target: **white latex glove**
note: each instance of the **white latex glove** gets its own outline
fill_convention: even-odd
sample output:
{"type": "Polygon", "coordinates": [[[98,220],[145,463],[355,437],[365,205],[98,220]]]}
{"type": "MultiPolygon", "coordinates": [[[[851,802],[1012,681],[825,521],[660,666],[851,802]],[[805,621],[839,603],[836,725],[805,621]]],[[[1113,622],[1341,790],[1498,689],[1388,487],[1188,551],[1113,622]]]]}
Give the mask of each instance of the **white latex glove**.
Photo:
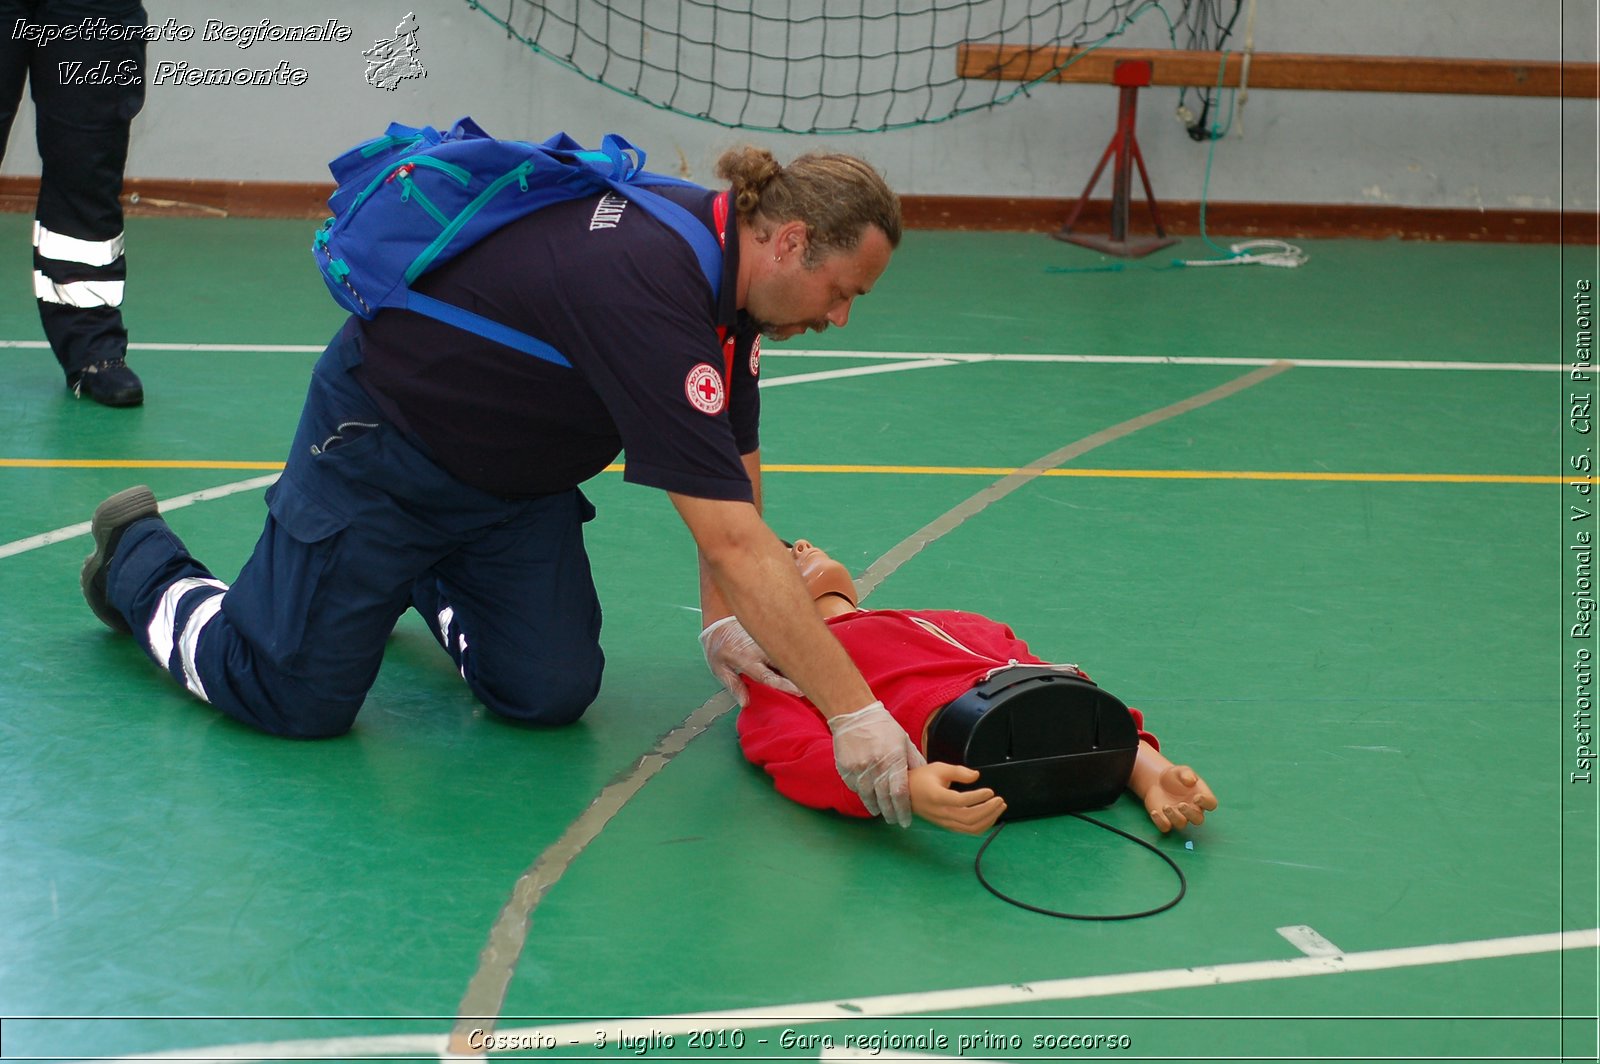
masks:
{"type": "Polygon", "coordinates": [[[836,766],[844,782],[859,795],[870,812],[902,827],[910,826],[912,814],[908,777],[909,769],[926,764],[926,760],[913,743],[907,733],[888,712],[880,700],[860,710],[830,718],[828,722],[833,734],[836,766]]]}
{"type": "Polygon", "coordinates": [[[756,681],[796,696],[802,696],[802,692],[790,681],[774,670],[766,654],[733,615],[728,616],[706,627],[699,636],[707,663],[714,676],[735,698],[741,707],[748,703],[749,695],[740,673],[756,681]]]}

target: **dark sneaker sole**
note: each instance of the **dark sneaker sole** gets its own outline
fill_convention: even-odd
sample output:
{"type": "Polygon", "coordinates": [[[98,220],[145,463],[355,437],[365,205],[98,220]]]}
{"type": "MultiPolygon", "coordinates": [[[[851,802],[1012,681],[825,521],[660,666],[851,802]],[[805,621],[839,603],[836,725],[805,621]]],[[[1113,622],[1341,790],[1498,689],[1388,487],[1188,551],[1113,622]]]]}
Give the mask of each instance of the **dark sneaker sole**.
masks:
{"type": "Polygon", "coordinates": [[[125,408],[141,406],[144,401],[143,391],[135,392],[114,393],[107,395],[96,394],[91,391],[89,397],[101,405],[112,408],[125,408]]]}
{"type": "Polygon", "coordinates": [[[108,602],[106,592],[106,570],[123,531],[134,521],[159,516],[156,498],[148,487],[142,485],[126,489],[108,498],[97,507],[91,520],[91,533],[96,549],[85,559],[80,578],[80,583],[85,599],[94,615],[114,631],[132,632],[127,622],[108,602]]]}

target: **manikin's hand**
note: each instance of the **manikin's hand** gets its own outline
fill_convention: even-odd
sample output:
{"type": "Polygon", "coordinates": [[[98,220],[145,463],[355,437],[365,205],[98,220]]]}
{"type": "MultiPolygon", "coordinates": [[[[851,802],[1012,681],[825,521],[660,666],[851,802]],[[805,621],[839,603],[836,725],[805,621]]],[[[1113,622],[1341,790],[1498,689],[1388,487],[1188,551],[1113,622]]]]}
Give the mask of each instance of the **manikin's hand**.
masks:
{"type": "Polygon", "coordinates": [[[706,627],[700,635],[700,641],[710,670],[742,707],[749,702],[749,693],[741,675],[796,696],[803,693],[790,681],[774,670],[767,655],[734,616],[727,616],[706,627]]]}
{"type": "Polygon", "coordinates": [[[979,773],[972,768],[941,762],[933,762],[910,770],[909,781],[913,811],[919,816],[943,828],[967,834],[979,834],[990,828],[1006,808],[1004,801],[989,788],[980,788],[968,791],[955,790],[953,783],[971,784],[979,779],[979,773]]]}
{"type": "Polygon", "coordinates": [[[1217,799],[1202,779],[1188,765],[1170,765],[1163,769],[1144,796],[1144,804],[1154,824],[1164,833],[1172,829],[1203,822],[1205,812],[1214,811],[1218,806],[1217,799]]]}
{"type": "Polygon", "coordinates": [[[906,732],[879,701],[857,711],[829,718],[828,723],[833,734],[836,766],[843,781],[860,796],[868,811],[902,827],[908,827],[913,813],[908,786],[908,770],[927,763],[906,732]]]}

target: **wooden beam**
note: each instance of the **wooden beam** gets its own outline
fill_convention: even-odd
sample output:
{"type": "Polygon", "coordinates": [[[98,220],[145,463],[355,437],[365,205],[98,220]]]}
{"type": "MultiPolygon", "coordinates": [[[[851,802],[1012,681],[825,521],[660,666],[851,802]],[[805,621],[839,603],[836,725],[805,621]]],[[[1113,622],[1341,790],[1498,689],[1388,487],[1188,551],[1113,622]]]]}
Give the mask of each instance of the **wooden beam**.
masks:
{"type": "MultiPolygon", "coordinates": [[[[326,202],[335,187],[330,183],[254,182],[216,180],[129,178],[124,181],[122,200],[126,214],[136,216],[199,217],[247,217],[325,219],[330,212],[326,202]]],[[[37,176],[0,175],[0,212],[34,212],[39,180],[37,176]]]]}
{"type": "MultiPolygon", "coordinates": [[[[1253,53],[1247,82],[1250,89],[1270,89],[1590,98],[1600,98],[1600,64],[1571,62],[1282,53],[1253,53]]],[[[1217,86],[1220,74],[1223,87],[1239,87],[1243,55],[1229,52],[1222,70],[1223,53],[1161,49],[1096,49],[1077,54],[1071,49],[965,44],[958,51],[958,75],[965,78],[1013,81],[1051,80],[1056,82],[1110,84],[1115,63],[1125,60],[1151,61],[1155,85],[1198,87],[1217,86]]]]}

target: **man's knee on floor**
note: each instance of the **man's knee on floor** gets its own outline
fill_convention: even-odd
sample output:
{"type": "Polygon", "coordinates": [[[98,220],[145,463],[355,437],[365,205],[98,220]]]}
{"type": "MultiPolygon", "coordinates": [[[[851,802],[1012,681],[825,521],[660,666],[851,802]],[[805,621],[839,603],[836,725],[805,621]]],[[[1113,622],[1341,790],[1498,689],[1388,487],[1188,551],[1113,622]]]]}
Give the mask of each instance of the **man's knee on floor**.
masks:
{"type": "Polygon", "coordinates": [[[307,698],[286,700],[278,705],[256,711],[251,722],[267,733],[282,738],[300,740],[312,740],[332,738],[344,735],[350,730],[361,704],[324,699],[307,698]]]}
{"type": "Polygon", "coordinates": [[[347,734],[351,727],[351,721],[335,722],[325,719],[318,718],[305,720],[291,719],[269,727],[269,733],[281,738],[307,741],[334,738],[347,734]]]}
{"type": "Polygon", "coordinates": [[[524,673],[520,680],[510,683],[495,683],[479,676],[474,688],[481,700],[499,715],[523,723],[545,726],[559,726],[573,723],[580,718],[598,694],[604,659],[587,668],[569,666],[536,674],[524,673]]]}

